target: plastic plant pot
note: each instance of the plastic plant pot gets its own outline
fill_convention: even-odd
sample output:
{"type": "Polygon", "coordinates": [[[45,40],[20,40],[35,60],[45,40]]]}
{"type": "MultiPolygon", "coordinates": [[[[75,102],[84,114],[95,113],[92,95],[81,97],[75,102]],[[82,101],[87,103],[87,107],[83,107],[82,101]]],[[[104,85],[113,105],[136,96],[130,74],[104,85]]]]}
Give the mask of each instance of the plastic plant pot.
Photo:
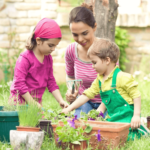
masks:
{"type": "Polygon", "coordinates": [[[49,120],[40,120],[40,124],[39,124],[42,131],[44,130],[45,132],[44,133],[49,135],[49,138],[52,138],[53,132],[53,128],[51,124],[51,121],[49,120]]]}
{"type": "Polygon", "coordinates": [[[9,134],[10,130],[16,130],[16,126],[20,125],[19,124],[18,114],[17,111],[2,111],[3,107],[4,106],[0,106],[0,141],[5,142],[10,142],[9,134]]]}

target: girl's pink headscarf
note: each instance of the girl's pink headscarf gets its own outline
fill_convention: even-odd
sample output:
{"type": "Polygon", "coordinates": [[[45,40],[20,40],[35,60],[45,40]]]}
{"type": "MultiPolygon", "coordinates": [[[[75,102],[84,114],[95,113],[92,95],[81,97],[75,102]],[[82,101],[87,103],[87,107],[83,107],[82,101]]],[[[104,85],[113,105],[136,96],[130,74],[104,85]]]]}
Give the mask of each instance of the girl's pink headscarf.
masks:
{"type": "Polygon", "coordinates": [[[44,19],[40,20],[36,26],[34,34],[34,39],[38,38],[37,37],[41,38],[45,38],[49,39],[54,38],[61,38],[62,36],[60,28],[57,23],[53,20],[48,18],[42,18],[44,19]]]}

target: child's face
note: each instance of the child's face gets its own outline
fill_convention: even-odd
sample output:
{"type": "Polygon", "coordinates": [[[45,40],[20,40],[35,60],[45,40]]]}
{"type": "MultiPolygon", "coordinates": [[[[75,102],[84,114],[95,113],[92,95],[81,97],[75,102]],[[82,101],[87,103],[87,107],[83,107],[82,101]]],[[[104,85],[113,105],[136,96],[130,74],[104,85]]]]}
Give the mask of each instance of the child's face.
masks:
{"type": "Polygon", "coordinates": [[[102,75],[106,72],[107,68],[107,62],[106,61],[101,59],[97,56],[92,54],[90,54],[90,59],[93,65],[94,66],[92,66],[94,70],[95,68],[95,71],[101,75],[102,75]]]}
{"type": "Polygon", "coordinates": [[[94,37],[94,33],[96,29],[96,28],[97,27],[93,28],[86,24],[82,22],[79,22],[75,23],[77,22],[72,22],[70,25],[70,29],[72,33],[74,40],[78,43],[83,47],[86,49],[87,49],[92,45],[95,35],[94,37]]]}
{"type": "Polygon", "coordinates": [[[59,43],[61,39],[53,38],[55,39],[49,39],[43,42],[41,40],[38,45],[37,43],[37,48],[39,49],[40,53],[44,55],[48,55],[52,53],[55,49],[56,47],[59,43]]]}

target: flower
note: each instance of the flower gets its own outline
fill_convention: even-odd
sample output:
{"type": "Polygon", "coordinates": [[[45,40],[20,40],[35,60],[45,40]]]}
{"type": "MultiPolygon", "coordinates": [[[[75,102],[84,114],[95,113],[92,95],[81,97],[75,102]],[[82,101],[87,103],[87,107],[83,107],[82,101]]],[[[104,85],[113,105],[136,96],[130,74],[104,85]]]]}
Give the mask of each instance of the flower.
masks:
{"type": "Polygon", "coordinates": [[[101,111],[98,116],[98,117],[102,116],[104,119],[104,115],[101,111]]]}
{"type": "Polygon", "coordinates": [[[59,141],[59,136],[57,139],[58,144],[61,145],[61,141],[59,141]]]}
{"type": "Polygon", "coordinates": [[[75,115],[74,120],[77,120],[77,115],[75,115]]]}
{"type": "Polygon", "coordinates": [[[75,124],[74,120],[70,121],[72,120],[68,120],[66,121],[70,124],[69,125],[75,129],[75,124]]]}
{"type": "Polygon", "coordinates": [[[90,120],[94,120],[96,119],[90,118],[87,119],[90,120]]]}
{"type": "Polygon", "coordinates": [[[96,136],[99,143],[101,140],[100,130],[98,130],[98,134],[96,134],[96,136]]]}
{"type": "Polygon", "coordinates": [[[67,121],[71,127],[75,128],[75,120],[77,120],[77,115],[75,115],[75,116],[72,120],[71,122],[71,120],[67,120],[67,121]]]}

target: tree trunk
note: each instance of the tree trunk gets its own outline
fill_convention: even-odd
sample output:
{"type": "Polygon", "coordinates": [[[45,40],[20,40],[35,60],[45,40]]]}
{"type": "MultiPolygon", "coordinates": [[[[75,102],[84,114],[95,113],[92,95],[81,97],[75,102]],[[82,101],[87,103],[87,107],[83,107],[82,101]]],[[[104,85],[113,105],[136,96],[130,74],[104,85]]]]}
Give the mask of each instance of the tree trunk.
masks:
{"type": "Polygon", "coordinates": [[[86,3],[92,2],[93,3],[94,13],[95,18],[97,23],[97,29],[95,33],[95,36],[98,37],[103,38],[107,38],[113,41],[115,40],[115,26],[118,13],[117,9],[118,7],[118,5],[117,0],[85,0],[86,3]]]}
{"type": "Polygon", "coordinates": [[[86,3],[91,3],[91,0],[85,0],[86,3]]]}

